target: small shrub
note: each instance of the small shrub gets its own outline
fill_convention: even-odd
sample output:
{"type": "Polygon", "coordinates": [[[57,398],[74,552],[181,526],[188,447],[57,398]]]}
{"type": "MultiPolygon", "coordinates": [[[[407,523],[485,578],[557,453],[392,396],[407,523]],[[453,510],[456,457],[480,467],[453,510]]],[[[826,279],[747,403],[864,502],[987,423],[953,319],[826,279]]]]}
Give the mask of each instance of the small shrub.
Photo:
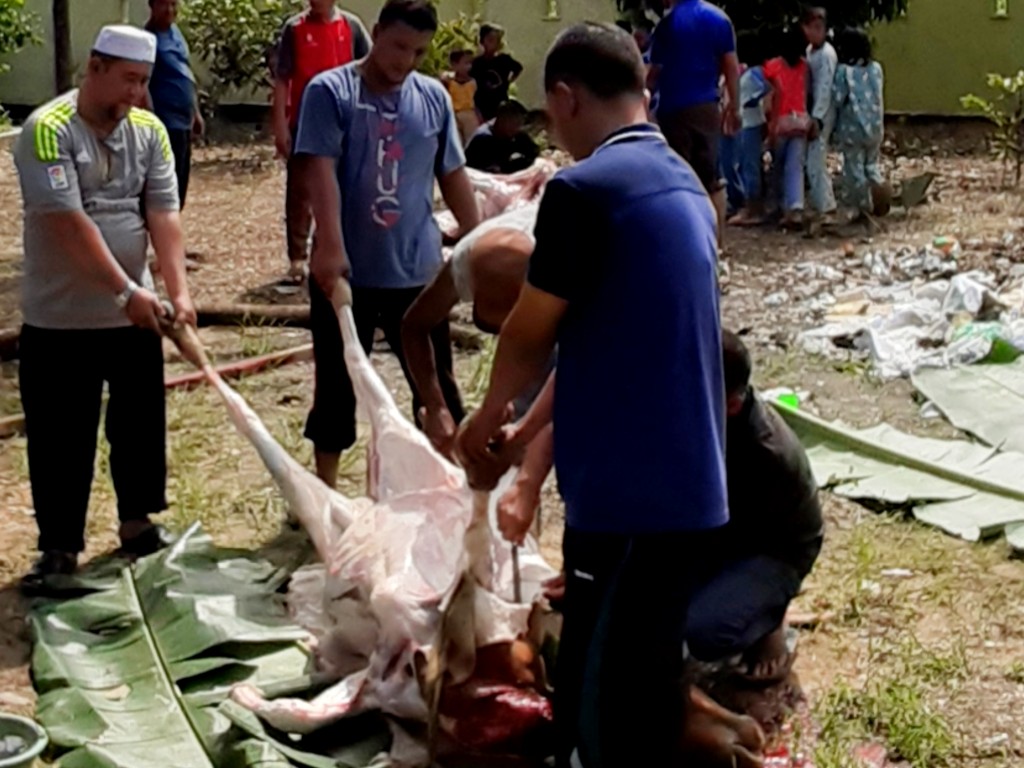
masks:
{"type": "Polygon", "coordinates": [[[480,20],[479,16],[472,16],[461,13],[457,18],[447,21],[442,21],[431,43],[429,51],[420,68],[421,73],[437,78],[449,69],[449,54],[456,49],[467,49],[475,52],[478,47],[480,20]]]}
{"type": "MultiPolygon", "coordinates": [[[[25,0],[0,0],[0,56],[16,52],[29,45],[41,43],[39,35],[39,20],[36,15],[25,11],[25,0]]],[[[8,71],[11,67],[6,62],[0,61],[0,74],[8,71]]]]}
{"type": "Polygon", "coordinates": [[[194,55],[206,65],[209,79],[206,97],[215,104],[231,89],[242,89],[269,85],[271,76],[269,59],[278,40],[285,20],[304,8],[304,0],[191,0],[182,4],[181,21],[182,30],[194,55]]]}
{"type": "Polygon", "coordinates": [[[1012,167],[1014,171],[1014,185],[1019,186],[1024,168],[1024,69],[1010,77],[994,73],[987,76],[987,87],[996,94],[991,100],[974,94],[967,94],[960,99],[963,107],[981,115],[994,126],[991,144],[993,154],[1003,163],[1005,184],[1005,173],[1012,167]]]}

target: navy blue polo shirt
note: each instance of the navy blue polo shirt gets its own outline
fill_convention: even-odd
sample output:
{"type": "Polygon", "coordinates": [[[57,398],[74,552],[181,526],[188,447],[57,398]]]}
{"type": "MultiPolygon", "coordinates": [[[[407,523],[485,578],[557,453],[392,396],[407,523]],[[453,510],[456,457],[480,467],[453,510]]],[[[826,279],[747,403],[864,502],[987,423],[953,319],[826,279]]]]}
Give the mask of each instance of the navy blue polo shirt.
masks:
{"type": "Polygon", "coordinates": [[[735,33],[730,19],[723,10],[704,0],[682,0],[659,23],[654,32],[651,54],[652,64],[661,68],[658,79],[659,111],[664,114],[702,104],[719,102],[719,81],[722,57],[736,50],[735,33]]]}
{"type": "Polygon", "coordinates": [[[586,160],[559,172],[548,185],[540,206],[528,279],[532,286],[568,301],[568,309],[559,329],[555,421],[555,458],[560,490],[566,503],[569,528],[628,535],[716,528],[728,521],[724,459],[725,412],[716,262],[717,252],[715,212],[692,168],[670,149],[655,126],[641,125],[617,132],[586,160]]]}
{"type": "Polygon", "coordinates": [[[195,85],[189,62],[189,51],[186,41],[176,24],[165,30],[151,30],[157,39],[157,52],[149,87],[155,113],[169,130],[183,131],[191,129],[194,115],[195,85]]]}

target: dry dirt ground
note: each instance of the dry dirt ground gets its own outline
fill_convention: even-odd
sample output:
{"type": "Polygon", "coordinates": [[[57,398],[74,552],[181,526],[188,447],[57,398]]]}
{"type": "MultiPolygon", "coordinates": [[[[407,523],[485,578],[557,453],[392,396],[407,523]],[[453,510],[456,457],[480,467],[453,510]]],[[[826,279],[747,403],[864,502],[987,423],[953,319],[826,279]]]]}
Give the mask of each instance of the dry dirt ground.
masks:
{"type": "MultiPolygon", "coordinates": [[[[1011,559],[1005,543],[965,544],[903,519],[878,515],[825,494],[828,528],[825,550],[796,607],[822,617],[816,628],[802,632],[797,668],[824,734],[816,757],[819,768],[847,766],[850,744],[872,739],[886,746],[896,765],[990,768],[1017,766],[1024,760],[1024,564],[1011,559]]],[[[730,268],[723,308],[727,326],[750,329],[760,386],[788,386],[809,391],[813,410],[863,427],[884,420],[919,434],[952,436],[949,426],[920,418],[910,385],[904,382],[877,384],[859,364],[809,356],[792,345],[794,331],[815,321],[812,312],[803,308],[799,264],[811,262],[843,269],[850,250],[923,245],[937,235],[957,236],[967,247],[970,260],[983,265],[998,258],[1024,261],[1024,204],[1020,195],[1000,190],[1000,169],[985,159],[938,152],[919,141],[908,148],[919,157],[890,164],[898,177],[929,169],[940,174],[936,200],[905,218],[888,220],[883,231],[811,240],[767,230],[729,233],[727,260],[730,268]],[[783,289],[795,297],[781,306],[767,307],[764,298],[783,289]]],[[[189,246],[203,256],[190,281],[198,301],[231,301],[259,295],[295,301],[270,287],[283,272],[282,175],[267,146],[222,146],[198,151],[185,219],[189,246]]],[[[250,446],[237,436],[212,392],[203,388],[169,395],[169,524],[179,529],[197,518],[220,542],[253,547],[273,537],[283,518],[282,503],[250,446]]],[[[31,564],[35,535],[23,437],[0,442],[0,709],[31,713],[34,695],[27,675],[30,646],[17,581],[31,564]]],[[[304,462],[311,458],[301,432],[312,389],[310,365],[302,363],[249,378],[237,385],[281,443],[304,462]]],[[[5,152],[0,158],[0,328],[16,326],[20,244],[19,198],[12,164],[5,152]]],[[[245,357],[306,342],[305,331],[233,328],[203,331],[204,338],[220,359],[245,357]]],[[[115,545],[114,502],[104,446],[99,454],[88,532],[90,558],[115,545]]],[[[480,394],[487,355],[459,352],[457,366],[471,400],[480,394]]],[[[561,509],[553,487],[546,493],[543,547],[557,563],[561,509]]],[[[0,414],[19,412],[16,363],[0,368],[0,414]]],[[[406,388],[393,358],[383,352],[374,359],[397,394],[407,402],[406,388]]],[[[345,470],[344,489],[357,493],[364,474],[359,452],[354,452],[345,470]]]]}

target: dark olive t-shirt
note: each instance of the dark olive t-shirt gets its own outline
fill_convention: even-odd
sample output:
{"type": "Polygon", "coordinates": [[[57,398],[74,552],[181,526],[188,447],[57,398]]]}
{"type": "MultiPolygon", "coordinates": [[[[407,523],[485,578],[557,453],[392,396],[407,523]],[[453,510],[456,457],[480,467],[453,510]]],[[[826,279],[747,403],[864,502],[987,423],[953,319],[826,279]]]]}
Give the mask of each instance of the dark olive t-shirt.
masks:
{"type": "Polygon", "coordinates": [[[474,60],[470,74],[477,83],[475,99],[476,106],[485,121],[493,120],[501,103],[508,100],[511,81],[522,72],[523,66],[511,56],[503,53],[492,57],[480,56],[474,60]]]}

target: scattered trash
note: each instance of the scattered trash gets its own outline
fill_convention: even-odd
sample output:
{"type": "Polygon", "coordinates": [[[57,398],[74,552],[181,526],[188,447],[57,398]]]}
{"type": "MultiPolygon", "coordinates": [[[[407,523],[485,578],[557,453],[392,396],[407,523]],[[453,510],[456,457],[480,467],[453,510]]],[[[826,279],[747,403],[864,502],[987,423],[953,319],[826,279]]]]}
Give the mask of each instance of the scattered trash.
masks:
{"type": "Polygon", "coordinates": [[[790,298],[788,293],[784,291],[782,291],[771,294],[764,299],[764,304],[769,307],[777,307],[786,304],[790,298]]]}
{"type": "Polygon", "coordinates": [[[952,267],[932,252],[921,256],[868,253],[863,265],[882,285],[865,287],[837,295],[835,304],[825,316],[823,325],[799,334],[797,343],[807,352],[834,356],[854,351],[872,362],[874,371],[882,380],[903,377],[927,367],[947,368],[955,364],[969,364],[990,360],[1005,362],[1016,359],[1024,348],[1024,296],[1018,301],[1017,293],[996,294],[991,276],[980,272],[957,274],[948,279],[930,279],[952,267]],[[911,276],[928,277],[929,282],[920,282],[911,276]]]}
{"type": "Polygon", "coordinates": [[[25,750],[27,746],[27,742],[22,738],[18,736],[5,736],[0,742],[0,759],[5,759],[21,755],[25,750]]]}
{"type": "Polygon", "coordinates": [[[898,568],[891,569],[882,570],[881,575],[886,578],[897,579],[905,579],[914,577],[914,572],[908,569],[898,568]]]}

